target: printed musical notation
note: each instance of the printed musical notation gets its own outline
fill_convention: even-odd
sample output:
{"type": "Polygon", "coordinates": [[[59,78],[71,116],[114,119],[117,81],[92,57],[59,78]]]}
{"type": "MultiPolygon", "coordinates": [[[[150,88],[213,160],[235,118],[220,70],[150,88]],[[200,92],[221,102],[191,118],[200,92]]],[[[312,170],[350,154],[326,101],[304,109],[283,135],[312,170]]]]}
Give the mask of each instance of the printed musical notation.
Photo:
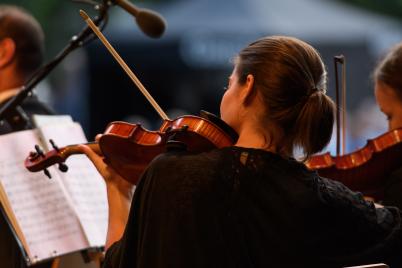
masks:
{"type": "Polygon", "coordinates": [[[107,226],[107,202],[105,186],[103,180],[89,161],[85,156],[74,156],[68,163],[70,169],[66,174],[53,167],[48,168],[53,177],[49,180],[42,172],[32,173],[25,169],[24,160],[35,144],[40,143],[39,135],[51,138],[57,137],[61,147],[70,141],[73,143],[86,142],[80,125],[71,123],[69,124],[45,127],[43,133],[36,130],[21,131],[16,133],[0,136],[0,144],[2,144],[2,154],[0,154],[0,200],[8,215],[10,221],[17,233],[31,262],[35,262],[44,259],[95,246],[99,247],[104,245],[107,226]]]}
{"type": "MultiPolygon", "coordinates": [[[[108,211],[106,189],[104,181],[93,165],[87,157],[83,155],[76,155],[67,159],[66,163],[69,168],[68,173],[59,173],[63,183],[76,210],[78,216],[88,238],[92,246],[99,246],[104,245],[107,231],[108,211]]],[[[41,127],[42,135],[48,137],[53,137],[54,142],[60,147],[73,144],[85,143],[86,139],[81,127],[76,123],[60,125],[56,127],[41,127]],[[66,132],[70,135],[65,135],[66,132]]]]}
{"type": "Polygon", "coordinates": [[[65,185],[73,203],[89,241],[93,242],[92,246],[100,246],[104,244],[107,230],[108,212],[106,189],[102,178],[89,160],[84,155],[78,155],[68,159],[69,172],[65,174],[60,174],[63,182],[69,181],[65,185]]]}

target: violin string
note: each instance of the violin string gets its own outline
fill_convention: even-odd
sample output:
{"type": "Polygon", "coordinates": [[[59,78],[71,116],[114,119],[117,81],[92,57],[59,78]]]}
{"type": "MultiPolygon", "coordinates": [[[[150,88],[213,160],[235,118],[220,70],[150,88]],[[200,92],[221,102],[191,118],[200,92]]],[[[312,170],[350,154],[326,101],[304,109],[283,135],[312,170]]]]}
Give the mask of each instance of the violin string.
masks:
{"type": "Polygon", "coordinates": [[[157,112],[163,120],[169,120],[169,119],[165,112],[161,108],[158,104],[145,88],[137,77],[131,70],[128,66],[116,51],[97,27],[89,17],[83,10],[80,10],[80,15],[86,22],[93,31],[98,37],[112,55],[120,65],[135,84],[157,112]]]}
{"type": "Polygon", "coordinates": [[[345,57],[343,57],[342,72],[342,155],[346,154],[345,153],[346,141],[346,61],[345,57]]]}

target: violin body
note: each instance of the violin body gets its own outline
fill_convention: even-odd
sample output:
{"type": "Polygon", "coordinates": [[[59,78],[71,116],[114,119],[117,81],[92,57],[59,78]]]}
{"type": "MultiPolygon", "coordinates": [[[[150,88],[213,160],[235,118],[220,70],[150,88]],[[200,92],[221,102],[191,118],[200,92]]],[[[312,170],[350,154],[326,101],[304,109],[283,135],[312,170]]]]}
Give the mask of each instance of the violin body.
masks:
{"type": "MultiPolygon", "coordinates": [[[[197,153],[208,151],[216,148],[220,148],[230,146],[237,140],[237,135],[231,128],[218,118],[209,113],[202,111],[202,117],[194,116],[190,115],[179,117],[173,120],[164,120],[159,130],[155,131],[150,131],[145,129],[139,124],[132,124],[124,122],[113,122],[109,124],[106,130],[97,143],[93,143],[87,144],[95,151],[104,156],[106,163],[112,167],[124,178],[131,183],[136,184],[141,174],[152,160],[158,155],[166,151],[167,147],[171,146],[178,146],[190,152],[197,153]]],[[[64,163],[70,155],[82,153],[77,149],[77,145],[72,145],[50,151],[45,154],[32,153],[25,159],[25,167],[29,170],[33,172],[41,171],[54,164],[60,163],[64,163]]]]}
{"type": "Polygon", "coordinates": [[[166,151],[167,146],[172,145],[178,145],[190,152],[197,153],[208,151],[216,148],[220,148],[230,146],[236,141],[207,119],[195,116],[184,116],[173,120],[165,120],[158,131],[149,131],[144,129],[141,125],[122,122],[112,122],[107,128],[104,135],[99,139],[100,148],[107,162],[123,177],[130,182],[135,183],[141,173],[156,156],[166,151]]]}
{"type": "Polygon", "coordinates": [[[367,142],[366,146],[355,152],[337,157],[333,157],[328,153],[311,157],[305,164],[309,169],[316,170],[320,176],[336,180],[341,182],[353,190],[361,192],[366,196],[372,197],[376,200],[383,200],[383,192],[386,182],[386,178],[394,171],[402,166],[402,129],[395,129],[367,142]]]}

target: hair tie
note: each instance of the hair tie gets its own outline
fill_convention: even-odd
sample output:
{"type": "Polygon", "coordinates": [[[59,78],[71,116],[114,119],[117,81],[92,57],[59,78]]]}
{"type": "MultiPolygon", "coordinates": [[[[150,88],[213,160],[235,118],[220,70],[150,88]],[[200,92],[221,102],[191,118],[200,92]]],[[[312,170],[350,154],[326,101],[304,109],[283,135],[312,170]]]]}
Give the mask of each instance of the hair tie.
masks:
{"type": "Polygon", "coordinates": [[[305,104],[310,98],[311,97],[318,94],[323,93],[323,91],[316,88],[313,88],[311,93],[310,94],[306,94],[301,97],[300,102],[305,104]]]}
{"type": "Polygon", "coordinates": [[[309,97],[322,93],[322,91],[316,89],[316,90],[309,95],[309,97]]]}

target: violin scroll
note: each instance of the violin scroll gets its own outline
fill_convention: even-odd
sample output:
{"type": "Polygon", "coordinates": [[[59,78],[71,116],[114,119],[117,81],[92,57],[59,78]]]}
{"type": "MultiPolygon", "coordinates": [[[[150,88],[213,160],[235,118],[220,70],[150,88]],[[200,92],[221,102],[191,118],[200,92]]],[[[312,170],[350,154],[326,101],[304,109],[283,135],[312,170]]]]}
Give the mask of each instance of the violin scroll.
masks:
{"type": "MultiPolygon", "coordinates": [[[[31,151],[28,156],[25,160],[24,164],[27,169],[32,172],[44,171],[45,175],[51,179],[51,175],[47,168],[53,165],[57,164],[60,171],[64,172],[68,172],[68,167],[65,163],[66,159],[70,156],[76,154],[81,154],[81,152],[77,149],[77,145],[71,145],[61,148],[56,145],[53,140],[48,140],[54,149],[46,153],[44,153],[42,149],[39,145],[35,145],[35,151],[31,151]]],[[[95,143],[88,143],[87,145],[91,147],[96,152],[100,153],[99,146],[95,143]]]]}

